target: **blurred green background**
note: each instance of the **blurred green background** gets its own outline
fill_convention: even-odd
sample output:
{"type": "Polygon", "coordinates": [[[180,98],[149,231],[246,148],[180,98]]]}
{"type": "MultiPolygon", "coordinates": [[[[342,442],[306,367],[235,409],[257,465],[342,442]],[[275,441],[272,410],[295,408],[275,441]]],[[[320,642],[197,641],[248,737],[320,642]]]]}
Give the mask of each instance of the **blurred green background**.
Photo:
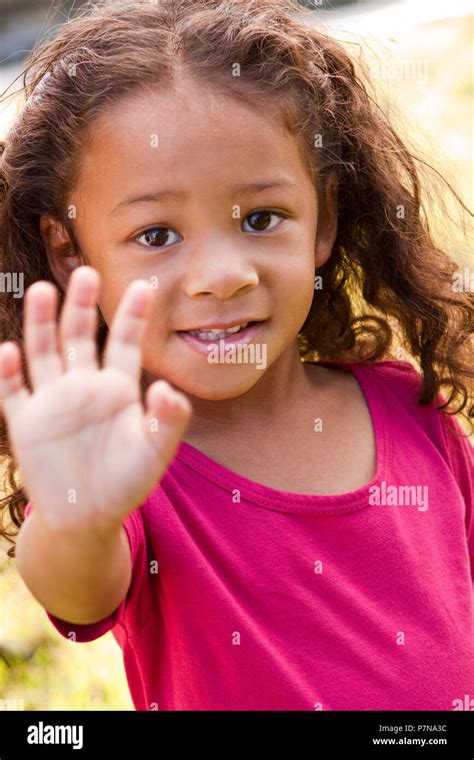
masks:
{"type": "MultiPolygon", "coordinates": [[[[407,14],[403,2],[389,4],[389,17],[371,4],[359,4],[353,10],[348,6],[324,17],[329,32],[346,42],[355,57],[362,52],[372,73],[372,82],[378,91],[381,104],[403,133],[418,145],[459,191],[468,207],[473,208],[473,66],[473,15],[467,15],[469,3],[452,2],[450,8],[442,7],[438,17],[423,19],[423,5],[427,13],[437,4],[419,1],[419,16],[407,14]],[[458,12],[446,18],[455,7],[458,12]]],[[[25,710],[62,710],[133,709],[123,668],[121,651],[110,633],[92,643],[72,643],[60,636],[48,620],[44,611],[31,595],[16,572],[14,562],[6,557],[6,546],[0,545],[0,700],[21,700],[25,710]]],[[[4,136],[18,106],[18,101],[9,94],[2,102],[1,94],[11,83],[21,67],[21,62],[13,63],[11,56],[0,68],[0,138],[4,136]]],[[[451,232],[444,242],[451,255],[463,266],[473,267],[472,251],[461,235],[451,232]]],[[[438,218],[441,237],[446,227],[442,216],[438,218]]],[[[321,18],[315,11],[315,24],[321,18]]]]}

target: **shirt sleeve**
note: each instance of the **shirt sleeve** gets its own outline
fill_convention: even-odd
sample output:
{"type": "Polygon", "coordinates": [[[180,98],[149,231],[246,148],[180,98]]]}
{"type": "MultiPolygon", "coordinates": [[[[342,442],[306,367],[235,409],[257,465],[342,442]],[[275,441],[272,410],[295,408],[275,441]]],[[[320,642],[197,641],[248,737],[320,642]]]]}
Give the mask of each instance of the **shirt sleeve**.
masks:
{"type": "Polygon", "coordinates": [[[465,522],[471,572],[471,576],[474,582],[474,475],[474,448],[471,442],[472,438],[467,436],[454,416],[449,416],[442,412],[444,423],[444,432],[451,468],[466,505],[465,522]]]}
{"type": "MultiPolygon", "coordinates": [[[[126,614],[130,601],[135,595],[135,590],[139,582],[139,576],[146,572],[145,547],[145,540],[142,520],[139,508],[134,510],[126,519],[123,524],[129,541],[132,563],[132,578],[128,592],[116,610],[101,620],[90,624],[78,624],[63,620],[45,611],[48,618],[57,631],[68,640],[80,643],[88,642],[97,639],[116,627],[120,627],[123,634],[127,635],[127,618],[126,614]]],[[[25,508],[25,520],[32,510],[33,506],[32,502],[28,502],[25,508]]]]}

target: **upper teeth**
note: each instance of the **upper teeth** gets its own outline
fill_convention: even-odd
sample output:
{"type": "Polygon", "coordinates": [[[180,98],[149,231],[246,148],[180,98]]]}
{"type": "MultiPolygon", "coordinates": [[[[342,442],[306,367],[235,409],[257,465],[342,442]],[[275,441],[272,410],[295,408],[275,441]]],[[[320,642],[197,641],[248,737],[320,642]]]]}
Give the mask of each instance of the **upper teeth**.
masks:
{"type": "Polygon", "coordinates": [[[236,333],[240,330],[245,328],[248,324],[248,322],[241,325],[235,326],[231,328],[225,329],[214,329],[203,331],[188,331],[188,333],[197,337],[201,339],[208,340],[224,338],[228,335],[236,333]]]}

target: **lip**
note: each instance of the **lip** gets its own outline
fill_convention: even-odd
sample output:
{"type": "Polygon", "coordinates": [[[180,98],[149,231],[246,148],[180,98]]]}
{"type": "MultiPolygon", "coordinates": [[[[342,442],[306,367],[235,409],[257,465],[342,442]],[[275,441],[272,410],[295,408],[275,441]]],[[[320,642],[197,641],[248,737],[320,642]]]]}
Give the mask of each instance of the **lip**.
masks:
{"type": "Polygon", "coordinates": [[[253,318],[249,317],[242,317],[244,318],[237,319],[230,322],[210,322],[204,325],[185,328],[177,332],[198,331],[203,331],[215,329],[228,329],[245,323],[265,321],[263,320],[257,320],[253,318]]]}
{"type": "MultiPolygon", "coordinates": [[[[189,347],[198,353],[205,356],[209,356],[209,347],[219,346],[222,342],[225,346],[230,345],[243,345],[251,343],[258,334],[262,331],[267,320],[261,320],[237,333],[232,334],[224,338],[209,340],[204,340],[197,337],[181,331],[176,333],[180,339],[184,341],[189,347]]],[[[241,322],[234,322],[230,327],[243,323],[241,322]]]]}

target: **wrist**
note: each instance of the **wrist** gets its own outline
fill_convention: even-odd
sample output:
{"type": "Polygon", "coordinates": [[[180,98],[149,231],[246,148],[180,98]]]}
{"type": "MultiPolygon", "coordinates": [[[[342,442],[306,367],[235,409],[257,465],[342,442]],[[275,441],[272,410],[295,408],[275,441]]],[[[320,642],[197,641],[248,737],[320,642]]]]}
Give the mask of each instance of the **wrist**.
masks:
{"type": "Polygon", "coordinates": [[[101,550],[117,540],[122,528],[122,521],[99,517],[96,519],[74,520],[70,517],[66,520],[51,519],[49,515],[37,507],[32,509],[27,521],[31,523],[31,528],[37,538],[56,543],[69,544],[74,547],[81,547],[86,543],[90,548],[95,544],[101,550]]]}

